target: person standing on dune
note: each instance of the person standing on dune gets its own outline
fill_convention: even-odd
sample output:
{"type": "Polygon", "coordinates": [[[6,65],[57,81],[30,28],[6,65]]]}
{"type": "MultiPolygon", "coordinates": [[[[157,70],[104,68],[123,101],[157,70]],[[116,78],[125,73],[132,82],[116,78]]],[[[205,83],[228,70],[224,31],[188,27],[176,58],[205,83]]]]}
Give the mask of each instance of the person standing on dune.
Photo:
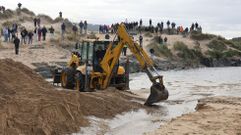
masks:
{"type": "Polygon", "coordinates": [[[33,22],[34,20],[34,27],[38,26],[37,25],[37,18],[34,18],[33,22]]]}
{"type": "Polygon", "coordinates": [[[82,21],[80,21],[79,25],[80,29],[80,33],[81,35],[83,31],[83,27],[84,25],[82,21]]]}
{"type": "Polygon", "coordinates": [[[20,41],[18,37],[16,35],[14,38],[14,42],[13,40],[15,47],[15,54],[18,55],[19,53],[19,47],[20,41]]]}
{"type": "Polygon", "coordinates": [[[39,17],[37,20],[37,24],[39,28],[40,26],[41,21],[39,17]]]}
{"type": "Polygon", "coordinates": [[[22,43],[26,44],[26,38],[28,34],[28,30],[27,32],[26,28],[23,28],[23,29],[20,34],[21,34],[21,44],[24,44],[22,43]]]}
{"type": "Polygon", "coordinates": [[[64,21],[61,26],[61,35],[63,41],[64,39],[64,38],[66,27],[64,21]]]}
{"type": "Polygon", "coordinates": [[[88,26],[86,19],[84,22],[84,26],[85,34],[87,34],[87,24],[88,26]]]}
{"type": "Polygon", "coordinates": [[[49,29],[50,35],[51,37],[49,38],[53,39],[54,37],[54,32],[55,30],[52,25],[49,29]]]}
{"type": "Polygon", "coordinates": [[[32,31],[31,30],[28,34],[28,43],[29,45],[32,44],[33,40],[33,35],[34,35],[32,31]]]}

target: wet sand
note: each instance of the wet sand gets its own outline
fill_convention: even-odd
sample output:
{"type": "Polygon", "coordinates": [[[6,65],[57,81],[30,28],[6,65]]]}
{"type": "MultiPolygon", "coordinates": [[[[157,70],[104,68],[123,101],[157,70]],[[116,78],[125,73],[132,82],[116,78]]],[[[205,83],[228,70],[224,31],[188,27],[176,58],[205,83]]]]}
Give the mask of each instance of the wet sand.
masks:
{"type": "Polygon", "coordinates": [[[241,98],[229,97],[210,97],[212,98],[207,98],[199,100],[197,107],[196,106],[197,111],[193,113],[187,114],[174,119],[167,124],[163,126],[159,129],[146,135],[178,135],[183,134],[187,135],[196,134],[202,134],[225,135],[237,135],[241,134],[241,98]]]}

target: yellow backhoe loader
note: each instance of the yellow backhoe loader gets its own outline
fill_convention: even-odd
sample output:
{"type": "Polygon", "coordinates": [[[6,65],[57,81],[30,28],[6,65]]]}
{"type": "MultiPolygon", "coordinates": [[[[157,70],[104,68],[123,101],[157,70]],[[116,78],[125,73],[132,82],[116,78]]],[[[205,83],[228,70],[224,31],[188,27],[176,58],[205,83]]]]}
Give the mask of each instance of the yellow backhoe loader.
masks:
{"type": "Polygon", "coordinates": [[[122,90],[128,89],[129,85],[129,77],[128,62],[124,67],[119,65],[119,59],[123,48],[126,44],[129,49],[139,62],[142,70],[146,72],[149,78],[152,83],[150,95],[146,101],[144,105],[151,105],[155,103],[159,102],[168,98],[168,92],[163,84],[163,76],[159,75],[156,69],[155,69],[153,61],[149,57],[147,53],[142,49],[138,43],[134,42],[132,38],[128,33],[126,29],[124,24],[120,24],[117,29],[117,33],[113,41],[83,41],[82,44],[77,47],[77,51],[73,52],[71,59],[68,63],[68,67],[59,71],[60,70],[56,70],[54,76],[54,83],[61,83],[62,87],[70,89],[74,89],[75,88],[80,91],[90,91],[96,89],[104,90],[108,87],[112,86],[122,90]]]}

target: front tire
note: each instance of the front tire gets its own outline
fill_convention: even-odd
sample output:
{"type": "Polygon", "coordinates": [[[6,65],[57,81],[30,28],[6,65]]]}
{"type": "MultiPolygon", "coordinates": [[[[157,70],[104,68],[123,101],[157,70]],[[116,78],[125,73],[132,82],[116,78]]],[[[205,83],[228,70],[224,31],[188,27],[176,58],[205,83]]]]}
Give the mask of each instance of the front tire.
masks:
{"type": "Polygon", "coordinates": [[[75,84],[74,85],[75,80],[74,75],[75,77],[75,70],[72,68],[67,68],[63,70],[61,74],[61,84],[63,88],[72,89],[74,88],[75,84]]]}

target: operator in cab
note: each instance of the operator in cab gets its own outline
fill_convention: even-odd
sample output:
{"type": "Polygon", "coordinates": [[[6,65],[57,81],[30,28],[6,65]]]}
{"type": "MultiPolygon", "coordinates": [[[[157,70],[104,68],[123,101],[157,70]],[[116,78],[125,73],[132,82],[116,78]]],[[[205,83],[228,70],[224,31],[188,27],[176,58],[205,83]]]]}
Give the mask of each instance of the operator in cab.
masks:
{"type": "Polygon", "coordinates": [[[102,60],[104,56],[106,51],[101,47],[103,46],[98,46],[98,49],[95,53],[96,57],[95,58],[94,70],[98,72],[103,72],[102,67],[101,69],[100,63],[102,60]]]}

